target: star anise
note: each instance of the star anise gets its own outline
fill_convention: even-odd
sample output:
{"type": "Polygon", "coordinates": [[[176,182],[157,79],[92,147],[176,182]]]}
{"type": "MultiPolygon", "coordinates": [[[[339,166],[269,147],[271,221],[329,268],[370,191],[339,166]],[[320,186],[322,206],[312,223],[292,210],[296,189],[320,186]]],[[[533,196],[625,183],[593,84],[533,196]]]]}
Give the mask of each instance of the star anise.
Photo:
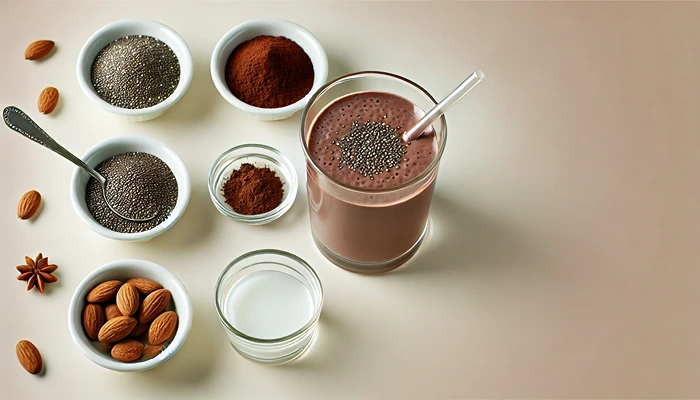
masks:
{"type": "Polygon", "coordinates": [[[31,290],[35,285],[42,294],[44,291],[45,283],[52,283],[58,281],[58,278],[51,274],[59,267],[53,264],[48,264],[48,257],[44,258],[40,252],[37,256],[35,261],[29,257],[25,256],[26,265],[20,265],[15,268],[21,273],[17,278],[18,280],[27,281],[27,290],[31,290]]]}

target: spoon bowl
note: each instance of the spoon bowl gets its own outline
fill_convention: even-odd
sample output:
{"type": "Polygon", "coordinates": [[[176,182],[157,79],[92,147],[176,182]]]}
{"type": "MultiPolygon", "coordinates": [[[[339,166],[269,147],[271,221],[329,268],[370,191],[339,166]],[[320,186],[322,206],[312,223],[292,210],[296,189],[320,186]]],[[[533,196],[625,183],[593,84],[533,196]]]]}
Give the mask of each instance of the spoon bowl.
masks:
{"type": "Polygon", "coordinates": [[[146,222],[151,220],[157,216],[160,210],[158,210],[152,215],[146,218],[135,218],[124,215],[115,209],[109,201],[107,194],[107,183],[106,178],[73,154],[59,144],[32,120],[28,115],[18,108],[13,106],[7,106],[3,112],[3,119],[6,125],[11,129],[19,133],[23,136],[43,146],[70,161],[97,180],[100,184],[105,203],[113,213],[123,219],[134,222],[146,222]]]}

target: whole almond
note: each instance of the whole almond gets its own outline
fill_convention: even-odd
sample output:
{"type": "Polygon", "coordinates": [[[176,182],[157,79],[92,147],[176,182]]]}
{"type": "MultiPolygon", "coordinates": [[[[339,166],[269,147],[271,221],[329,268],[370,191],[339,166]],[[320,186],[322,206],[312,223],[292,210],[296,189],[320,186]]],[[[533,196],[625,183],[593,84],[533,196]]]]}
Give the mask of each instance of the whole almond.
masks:
{"type": "Polygon", "coordinates": [[[138,359],[142,356],[144,349],[144,345],[136,340],[130,339],[126,339],[114,345],[111,350],[111,354],[113,358],[119,361],[126,362],[130,362],[134,361],[138,359]]]}
{"type": "Polygon", "coordinates": [[[26,60],[37,60],[42,58],[49,54],[56,44],[50,40],[39,40],[30,44],[26,49],[24,55],[26,60]]]}
{"type": "Polygon", "coordinates": [[[106,305],[105,312],[106,320],[110,320],[116,317],[123,316],[123,315],[116,304],[111,304],[107,306],[106,305]]]}
{"type": "Polygon", "coordinates": [[[169,339],[176,331],[178,319],[177,314],[173,311],[166,311],[157,317],[151,324],[148,334],[149,343],[152,345],[157,345],[162,343],[169,339]]]}
{"type": "Polygon", "coordinates": [[[99,331],[98,338],[99,341],[105,343],[116,342],[128,336],[138,323],[134,318],[123,316],[120,317],[116,317],[106,322],[99,331]]]}
{"type": "Polygon", "coordinates": [[[17,212],[18,218],[25,220],[29,219],[35,214],[39,207],[41,203],[41,197],[40,193],[34,190],[32,190],[25,193],[21,198],[18,205],[17,212]]]}
{"type": "Polygon", "coordinates": [[[123,283],[117,280],[111,280],[102,283],[98,285],[89,292],[86,298],[88,302],[94,303],[98,303],[107,301],[113,299],[116,295],[123,283]]]}
{"type": "Polygon", "coordinates": [[[26,340],[22,340],[16,344],[16,354],[19,361],[23,368],[29,373],[34,374],[41,372],[43,365],[42,357],[34,344],[26,340]]]}
{"type": "Polygon", "coordinates": [[[50,114],[56,107],[58,103],[59,99],[59,93],[57,89],[53,87],[46,87],[40,94],[38,100],[38,109],[40,113],[45,114],[50,114]]]}
{"type": "Polygon", "coordinates": [[[166,309],[170,301],[171,295],[167,289],[159,289],[148,295],[144,300],[139,311],[138,318],[139,322],[146,323],[144,322],[149,322],[155,318],[159,314],[166,309]]]}
{"type": "Polygon", "coordinates": [[[149,326],[151,326],[147,323],[139,323],[133,330],[129,335],[129,337],[136,337],[149,330],[149,326]]]}
{"type": "Polygon", "coordinates": [[[152,358],[156,356],[162,352],[164,348],[164,344],[158,345],[154,345],[147,344],[144,346],[143,355],[144,359],[148,359],[152,358]]]}
{"type": "Polygon", "coordinates": [[[158,289],[162,289],[162,286],[158,283],[152,280],[143,278],[133,278],[126,281],[133,286],[141,293],[147,295],[158,289]]]}
{"type": "Polygon", "coordinates": [[[131,316],[137,311],[139,304],[139,294],[136,288],[128,283],[124,283],[120,288],[117,294],[116,299],[116,303],[122,315],[127,316],[131,316]]]}
{"type": "Polygon", "coordinates": [[[83,324],[85,331],[89,338],[93,339],[97,339],[100,329],[104,325],[105,321],[105,313],[102,307],[98,304],[88,303],[85,307],[83,311],[83,324]]]}

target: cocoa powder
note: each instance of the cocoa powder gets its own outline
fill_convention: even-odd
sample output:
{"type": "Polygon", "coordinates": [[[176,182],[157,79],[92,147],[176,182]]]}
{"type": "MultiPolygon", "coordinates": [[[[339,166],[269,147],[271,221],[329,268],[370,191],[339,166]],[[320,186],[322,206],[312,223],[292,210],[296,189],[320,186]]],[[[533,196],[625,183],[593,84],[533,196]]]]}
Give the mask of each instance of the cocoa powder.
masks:
{"type": "Polygon", "coordinates": [[[249,163],[241,164],[239,169],[233,171],[223,186],[224,197],[226,201],[232,208],[237,213],[245,215],[255,215],[264,213],[275,209],[282,201],[284,193],[282,181],[275,172],[267,167],[259,168],[249,163]]]}
{"type": "Polygon", "coordinates": [[[234,96],[240,100],[255,107],[266,108],[280,108],[294,103],[303,98],[312,89],[314,78],[314,71],[312,63],[309,57],[297,43],[285,37],[258,36],[237,46],[231,54],[227,62],[225,72],[227,85],[234,96]]]}

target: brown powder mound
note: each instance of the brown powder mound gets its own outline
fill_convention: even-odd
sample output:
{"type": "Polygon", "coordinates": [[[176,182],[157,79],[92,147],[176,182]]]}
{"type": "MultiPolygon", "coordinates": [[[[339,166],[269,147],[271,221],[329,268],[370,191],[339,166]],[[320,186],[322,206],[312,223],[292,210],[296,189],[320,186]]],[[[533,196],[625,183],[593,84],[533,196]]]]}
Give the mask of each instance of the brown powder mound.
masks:
{"type": "Polygon", "coordinates": [[[274,171],[266,167],[262,168],[258,168],[251,164],[246,163],[241,165],[238,170],[234,170],[223,186],[224,196],[227,204],[231,206],[235,212],[245,215],[255,215],[264,213],[275,209],[282,201],[284,193],[282,180],[277,175],[274,171]]]}
{"type": "Polygon", "coordinates": [[[312,89],[314,78],[314,71],[312,63],[309,57],[300,46],[286,37],[258,36],[237,46],[231,54],[226,64],[226,82],[233,95],[242,101],[253,106],[263,108],[280,108],[294,103],[304,97],[312,89]]]}

